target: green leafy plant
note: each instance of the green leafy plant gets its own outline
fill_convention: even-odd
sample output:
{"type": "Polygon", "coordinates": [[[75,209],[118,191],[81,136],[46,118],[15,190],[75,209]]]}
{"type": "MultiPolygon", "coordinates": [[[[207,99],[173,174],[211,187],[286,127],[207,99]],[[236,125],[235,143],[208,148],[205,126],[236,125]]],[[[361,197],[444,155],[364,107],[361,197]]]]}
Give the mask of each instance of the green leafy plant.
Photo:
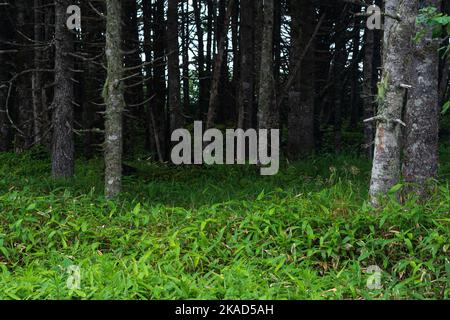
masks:
{"type": "MultiPolygon", "coordinates": [[[[48,159],[41,159],[31,152],[20,155],[20,166],[16,155],[0,153],[0,299],[368,299],[449,298],[448,280],[450,203],[449,183],[443,178],[436,188],[436,195],[427,204],[418,204],[412,196],[402,205],[388,197],[385,208],[376,212],[366,202],[370,165],[366,159],[353,155],[324,155],[285,166],[276,177],[261,177],[253,167],[238,167],[178,168],[138,161],[132,164],[140,170],[140,177],[124,181],[124,194],[114,201],[104,200],[101,180],[102,160],[78,161],[76,179],[72,181],[54,181],[48,178],[48,159]],[[367,288],[368,268],[375,264],[382,269],[382,289],[367,288]],[[81,273],[81,288],[67,289],[68,265],[80,266],[81,273]]],[[[443,149],[441,175],[445,178],[450,172],[449,147],[443,149]]]]}

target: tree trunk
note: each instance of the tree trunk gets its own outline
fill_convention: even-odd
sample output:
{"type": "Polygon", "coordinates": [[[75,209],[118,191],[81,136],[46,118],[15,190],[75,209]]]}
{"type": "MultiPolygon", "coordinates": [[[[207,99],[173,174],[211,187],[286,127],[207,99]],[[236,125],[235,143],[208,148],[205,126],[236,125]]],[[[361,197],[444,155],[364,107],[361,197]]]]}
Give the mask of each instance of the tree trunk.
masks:
{"type": "MultiPolygon", "coordinates": [[[[406,108],[406,135],[403,172],[405,181],[413,183],[412,189],[422,196],[426,196],[430,190],[429,189],[426,182],[431,179],[437,178],[438,170],[439,115],[439,92],[438,77],[439,59],[438,50],[440,46],[440,39],[433,39],[431,27],[422,25],[417,25],[417,32],[422,31],[418,29],[426,28],[427,31],[423,38],[415,45],[413,65],[414,71],[412,84],[413,88],[409,91],[408,102],[406,108]]],[[[440,8],[440,0],[427,0],[422,3],[423,7],[432,6],[440,8]]]]}
{"type": "Polygon", "coordinates": [[[253,123],[254,107],[254,63],[254,38],[253,29],[254,19],[253,0],[241,0],[241,18],[240,41],[240,60],[241,64],[240,75],[240,80],[238,126],[239,128],[246,129],[251,128],[253,123]]]}
{"type": "MultiPolygon", "coordinates": [[[[288,122],[289,126],[288,135],[288,151],[290,155],[296,157],[310,154],[314,149],[314,100],[315,96],[314,83],[314,46],[309,48],[301,64],[300,72],[297,75],[294,83],[289,92],[289,111],[288,122]]],[[[293,42],[292,47],[291,66],[291,70],[295,70],[296,66],[300,63],[300,59],[312,37],[314,32],[315,12],[314,8],[310,0],[299,0],[291,3],[292,15],[292,25],[291,29],[293,42]]]]}
{"type": "Polygon", "coordinates": [[[153,78],[153,87],[155,94],[153,113],[156,126],[155,130],[160,146],[160,150],[164,160],[167,160],[168,154],[168,144],[167,133],[168,129],[166,111],[166,96],[167,92],[166,87],[166,64],[165,49],[166,29],[164,0],[156,0],[153,12],[153,47],[154,51],[153,78]]]}
{"type": "Polygon", "coordinates": [[[54,99],[52,104],[53,114],[52,122],[53,126],[52,157],[52,174],[54,178],[68,178],[73,176],[74,172],[74,147],[73,124],[74,119],[73,111],[74,91],[72,79],[74,63],[70,53],[73,53],[74,43],[73,36],[66,25],[67,16],[66,11],[71,2],[70,0],[55,1],[55,86],[54,99]]]}
{"type": "Polygon", "coordinates": [[[140,119],[143,119],[144,109],[142,104],[143,100],[143,79],[142,68],[138,67],[142,64],[141,56],[140,35],[137,16],[137,0],[122,1],[122,19],[123,23],[122,34],[122,38],[127,40],[122,42],[122,48],[125,54],[124,61],[125,67],[130,69],[124,71],[124,85],[126,89],[124,95],[126,105],[123,116],[124,139],[123,143],[124,155],[131,156],[135,150],[137,129],[138,124],[145,125],[140,119]]]}
{"type": "MultiPolygon", "coordinates": [[[[374,31],[367,28],[365,30],[365,43],[363,63],[363,86],[362,90],[364,110],[364,119],[369,119],[373,117],[375,113],[375,91],[373,87],[374,67],[374,53],[375,45],[374,40],[375,33],[374,31]]],[[[364,123],[364,139],[365,143],[364,148],[369,159],[373,159],[374,127],[373,122],[369,121],[364,123]]]]}
{"type": "Polygon", "coordinates": [[[168,86],[169,96],[168,100],[170,116],[170,132],[182,127],[182,119],[180,97],[180,75],[179,54],[178,31],[178,0],[169,0],[168,3],[167,32],[168,58],[168,86]]]}
{"type": "Polygon", "coordinates": [[[182,16],[182,44],[183,42],[182,49],[182,61],[183,75],[182,73],[183,100],[183,104],[182,113],[189,114],[190,108],[190,61],[189,57],[190,43],[190,35],[189,2],[185,1],[182,5],[183,9],[182,16]]]}
{"type": "Polygon", "coordinates": [[[261,56],[259,95],[258,128],[263,129],[270,129],[278,127],[278,116],[275,111],[274,90],[275,80],[274,82],[273,65],[274,60],[273,53],[273,37],[274,15],[274,0],[264,0],[263,8],[264,22],[261,56]]]}
{"type": "MultiPolygon", "coordinates": [[[[34,139],[34,143],[38,144],[42,142],[45,128],[44,114],[44,108],[42,99],[43,81],[43,74],[39,71],[33,72],[32,85],[33,105],[34,139]]],[[[43,31],[44,19],[42,4],[42,0],[34,0],[34,36],[35,46],[34,55],[34,65],[35,69],[44,69],[45,67],[43,63],[43,51],[45,48],[42,44],[44,41],[43,31]]]]}
{"type": "Polygon", "coordinates": [[[411,71],[410,67],[412,60],[412,39],[415,33],[414,26],[415,20],[418,10],[418,0],[386,0],[386,12],[384,42],[383,77],[379,86],[381,88],[378,97],[379,102],[375,143],[375,149],[370,190],[372,204],[376,206],[379,204],[379,197],[386,193],[399,182],[401,160],[400,159],[401,143],[400,138],[402,113],[405,102],[406,92],[404,86],[411,84],[411,71]],[[397,16],[402,17],[398,20],[391,18],[397,16]]]}
{"type": "MultiPolygon", "coordinates": [[[[18,126],[19,130],[16,134],[15,147],[16,152],[21,152],[28,149],[32,146],[34,141],[33,136],[33,117],[32,84],[30,74],[23,74],[17,78],[16,85],[15,100],[18,122],[18,126]]],[[[30,44],[28,39],[33,37],[33,30],[31,27],[32,17],[31,15],[32,11],[28,4],[28,1],[22,0],[17,0],[15,4],[17,9],[16,24],[16,40],[18,44],[18,50],[15,63],[16,67],[16,73],[24,72],[32,68],[33,57],[30,58],[28,48],[30,44]]]]}
{"type": "MultiPolygon", "coordinates": [[[[9,83],[7,82],[11,76],[10,71],[11,73],[10,67],[12,60],[11,54],[5,52],[0,54],[0,152],[8,151],[11,146],[11,139],[10,125],[6,111],[6,103],[8,98],[9,88],[9,83]]],[[[0,6],[0,43],[3,50],[10,50],[13,48],[6,43],[11,42],[11,36],[13,33],[13,28],[10,16],[10,10],[8,10],[8,6],[0,6]]]]}
{"type": "Polygon", "coordinates": [[[228,5],[226,11],[226,15],[224,21],[223,33],[221,32],[218,44],[218,52],[216,56],[215,61],[213,73],[213,77],[211,83],[211,89],[209,105],[207,118],[207,122],[206,127],[211,129],[214,125],[216,120],[217,111],[219,102],[219,88],[221,76],[224,74],[222,68],[225,57],[226,49],[227,33],[234,5],[234,0],[228,0],[228,5]]]}
{"type": "Polygon", "coordinates": [[[124,96],[123,73],[123,57],[121,52],[122,36],[121,1],[119,0],[106,0],[107,13],[106,36],[106,48],[105,50],[107,62],[107,77],[104,89],[103,96],[106,104],[105,139],[105,194],[108,199],[116,196],[121,192],[122,169],[122,149],[123,139],[122,116],[125,104],[124,96]]]}
{"type": "Polygon", "coordinates": [[[203,115],[207,109],[208,102],[207,91],[207,82],[205,70],[205,64],[204,41],[204,33],[202,24],[201,13],[201,0],[193,0],[193,5],[195,21],[197,40],[198,44],[197,63],[198,75],[199,79],[198,106],[197,118],[202,121],[203,115]]]}

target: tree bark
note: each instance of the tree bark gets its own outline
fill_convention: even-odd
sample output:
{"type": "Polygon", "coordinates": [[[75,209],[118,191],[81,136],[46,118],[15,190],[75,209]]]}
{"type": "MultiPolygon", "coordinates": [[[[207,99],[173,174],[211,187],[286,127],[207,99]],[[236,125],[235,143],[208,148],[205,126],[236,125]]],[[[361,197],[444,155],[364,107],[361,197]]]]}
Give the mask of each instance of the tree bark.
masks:
{"type": "Polygon", "coordinates": [[[198,44],[197,61],[197,65],[199,81],[198,106],[197,119],[202,120],[203,116],[207,109],[208,102],[207,91],[207,82],[205,70],[205,63],[204,40],[204,32],[202,24],[201,11],[201,0],[193,0],[193,6],[195,22],[197,39],[198,44]]]}
{"type": "Polygon", "coordinates": [[[288,141],[288,152],[290,156],[298,157],[310,154],[314,149],[314,100],[315,96],[314,83],[314,46],[310,47],[303,60],[300,59],[312,37],[313,37],[315,17],[314,7],[310,0],[299,0],[291,3],[292,15],[292,24],[291,28],[292,36],[292,45],[291,70],[295,70],[296,66],[301,63],[300,73],[297,73],[295,81],[289,92],[288,141]]]}
{"type": "Polygon", "coordinates": [[[182,119],[180,97],[180,65],[179,61],[178,24],[178,0],[169,0],[168,3],[167,32],[168,60],[168,86],[169,96],[168,100],[170,116],[170,132],[182,127],[182,119]]]}
{"type": "MultiPolygon", "coordinates": [[[[16,132],[15,145],[15,152],[22,152],[27,150],[32,146],[34,141],[33,136],[33,111],[32,86],[31,77],[25,74],[18,77],[16,81],[15,100],[16,110],[18,113],[18,127],[20,131],[16,132]]],[[[16,20],[16,40],[18,44],[15,64],[16,68],[16,73],[24,72],[32,68],[33,59],[29,55],[28,47],[31,43],[27,40],[32,38],[33,30],[31,27],[32,17],[32,10],[29,8],[28,1],[22,0],[17,0],[15,3],[17,11],[16,20]]]]}
{"type": "Polygon", "coordinates": [[[108,199],[116,196],[121,192],[122,169],[122,153],[123,137],[122,118],[125,105],[124,95],[123,74],[123,57],[121,51],[121,46],[122,42],[121,35],[122,31],[121,0],[106,0],[107,13],[106,34],[106,46],[105,50],[107,62],[107,77],[104,89],[103,96],[106,104],[105,139],[105,194],[108,199]]]}
{"type": "Polygon", "coordinates": [[[254,35],[253,31],[254,21],[254,4],[253,0],[241,0],[241,10],[240,49],[240,61],[241,65],[240,70],[239,103],[238,107],[239,111],[238,118],[238,127],[244,129],[251,128],[253,123],[254,107],[254,92],[255,88],[254,77],[254,67],[255,63],[254,50],[254,35]]]}
{"type": "MultiPolygon", "coordinates": [[[[10,79],[11,73],[10,67],[12,60],[12,56],[8,53],[0,53],[0,152],[4,152],[9,150],[11,146],[11,133],[9,120],[6,111],[6,103],[8,98],[9,88],[8,80],[10,79]]],[[[12,46],[6,43],[12,42],[11,36],[13,33],[13,27],[10,15],[10,10],[8,10],[8,6],[0,6],[0,44],[4,50],[11,50],[12,46]]]]}
{"type": "Polygon", "coordinates": [[[379,104],[378,108],[377,127],[375,142],[375,149],[370,188],[371,203],[376,206],[380,204],[379,197],[386,193],[399,182],[401,161],[400,157],[401,151],[401,127],[402,113],[405,103],[406,92],[404,86],[411,84],[412,40],[415,32],[414,27],[415,20],[418,10],[418,0],[386,0],[386,15],[385,21],[383,72],[383,77],[379,85],[380,91],[378,95],[379,104]],[[397,16],[402,17],[398,20],[391,18],[397,16]]]}
{"type": "Polygon", "coordinates": [[[274,90],[275,80],[274,82],[273,65],[274,60],[273,53],[273,37],[274,15],[274,0],[264,0],[263,8],[264,22],[261,56],[259,95],[258,128],[263,129],[268,129],[277,128],[279,120],[275,111],[276,105],[274,100],[275,94],[274,90]]]}
{"type": "Polygon", "coordinates": [[[73,36],[66,25],[67,16],[66,11],[71,4],[71,0],[60,0],[55,2],[55,86],[54,99],[52,104],[53,114],[52,122],[53,126],[52,157],[52,176],[55,178],[69,178],[73,176],[74,172],[74,145],[73,126],[74,116],[73,111],[74,91],[72,79],[74,62],[69,53],[73,53],[74,43],[73,36]]]}
{"type": "Polygon", "coordinates": [[[167,160],[169,152],[168,149],[168,144],[167,133],[169,129],[167,124],[166,101],[167,90],[166,85],[166,59],[165,44],[166,34],[165,11],[165,0],[156,0],[153,12],[153,48],[154,52],[153,77],[153,87],[155,94],[153,113],[156,127],[155,131],[158,138],[158,142],[160,146],[160,151],[163,156],[164,160],[167,160]]]}
{"type": "MultiPolygon", "coordinates": [[[[366,28],[365,35],[365,42],[363,64],[363,86],[362,91],[363,99],[364,119],[369,119],[373,117],[375,113],[375,91],[373,87],[374,67],[374,57],[375,43],[374,45],[375,37],[374,30],[366,28]]],[[[373,148],[374,140],[374,125],[372,121],[364,123],[364,139],[365,143],[364,148],[369,159],[373,159],[374,147],[373,148]]]]}
{"type": "Polygon", "coordinates": [[[211,129],[214,125],[216,120],[217,111],[219,102],[219,86],[221,77],[223,73],[222,67],[224,62],[226,50],[227,33],[234,5],[234,0],[228,0],[228,5],[226,11],[224,22],[223,32],[221,32],[218,44],[218,52],[216,56],[215,61],[213,72],[213,77],[211,83],[211,90],[209,104],[206,127],[211,129]]]}
{"type": "MultiPolygon", "coordinates": [[[[422,25],[417,25],[417,32],[426,27],[427,31],[424,36],[414,47],[413,73],[414,77],[412,83],[413,88],[409,91],[408,101],[406,109],[406,134],[403,171],[405,181],[413,184],[411,188],[421,196],[426,196],[429,192],[427,181],[437,177],[438,171],[439,114],[439,85],[438,81],[439,59],[438,50],[440,46],[440,39],[433,39],[431,27],[422,25]]],[[[422,3],[423,7],[432,6],[440,8],[440,0],[427,0],[422,3]]]]}
{"type": "MultiPolygon", "coordinates": [[[[185,3],[182,3],[182,24],[181,28],[182,32],[182,70],[183,68],[182,79],[183,101],[182,113],[189,114],[191,102],[190,101],[190,61],[189,57],[190,43],[190,30],[189,7],[189,2],[185,0],[185,3]]],[[[181,117],[182,121],[184,119],[181,117]]]]}

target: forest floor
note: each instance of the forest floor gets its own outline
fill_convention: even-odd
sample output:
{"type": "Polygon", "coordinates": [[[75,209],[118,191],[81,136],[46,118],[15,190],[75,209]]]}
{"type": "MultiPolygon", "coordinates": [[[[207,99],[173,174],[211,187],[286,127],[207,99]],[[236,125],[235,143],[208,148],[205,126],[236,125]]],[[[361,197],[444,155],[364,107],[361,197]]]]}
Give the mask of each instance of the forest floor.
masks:
{"type": "Polygon", "coordinates": [[[289,299],[360,299],[449,298],[450,147],[442,149],[441,178],[432,199],[422,206],[411,197],[402,206],[394,199],[388,200],[384,209],[375,211],[366,203],[370,166],[368,160],[349,154],[340,156],[324,155],[288,165],[283,165],[278,176],[261,177],[257,168],[228,166],[216,167],[175,167],[151,164],[145,161],[132,162],[139,169],[137,177],[125,177],[123,195],[114,201],[106,201],[103,196],[102,160],[78,160],[75,180],[55,181],[49,178],[50,162],[47,155],[35,151],[20,155],[0,154],[0,299],[289,299]],[[71,264],[80,267],[81,287],[69,289],[71,264]],[[377,284],[377,274],[370,275],[371,270],[382,270],[377,284]]]}

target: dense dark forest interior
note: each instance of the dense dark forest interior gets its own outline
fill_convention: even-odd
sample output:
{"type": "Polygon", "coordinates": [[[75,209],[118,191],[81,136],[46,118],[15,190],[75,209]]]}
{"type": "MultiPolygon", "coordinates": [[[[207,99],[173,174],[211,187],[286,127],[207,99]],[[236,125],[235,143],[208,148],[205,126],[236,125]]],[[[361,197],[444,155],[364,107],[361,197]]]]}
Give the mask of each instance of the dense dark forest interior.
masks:
{"type": "Polygon", "coordinates": [[[9,0],[0,0],[0,271],[0,298],[260,298],[448,298],[450,135],[450,0],[9,0]],[[219,133],[242,132],[249,146],[213,153],[204,141],[188,141],[216,159],[214,167],[183,149],[184,166],[173,160],[179,129],[195,134],[200,123],[204,131],[210,129],[217,148],[219,133]],[[45,269],[52,265],[75,264],[87,270],[83,289],[58,289],[61,284],[45,281],[45,269]],[[261,154],[243,161],[253,150],[250,131],[279,133],[268,138],[267,154],[279,155],[279,173],[260,177],[259,168],[266,164],[261,154]],[[384,270],[384,288],[367,289],[362,273],[373,264],[384,270]],[[43,287],[27,273],[36,262],[37,273],[47,285],[43,287]],[[225,160],[241,166],[220,166],[225,160]],[[122,276],[132,283],[126,290],[122,276]],[[93,284],[101,272],[103,281],[93,284]],[[245,285],[255,289],[245,294],[245,285]],[[47,252],[45,260],[37,252],[47,252]]]}

